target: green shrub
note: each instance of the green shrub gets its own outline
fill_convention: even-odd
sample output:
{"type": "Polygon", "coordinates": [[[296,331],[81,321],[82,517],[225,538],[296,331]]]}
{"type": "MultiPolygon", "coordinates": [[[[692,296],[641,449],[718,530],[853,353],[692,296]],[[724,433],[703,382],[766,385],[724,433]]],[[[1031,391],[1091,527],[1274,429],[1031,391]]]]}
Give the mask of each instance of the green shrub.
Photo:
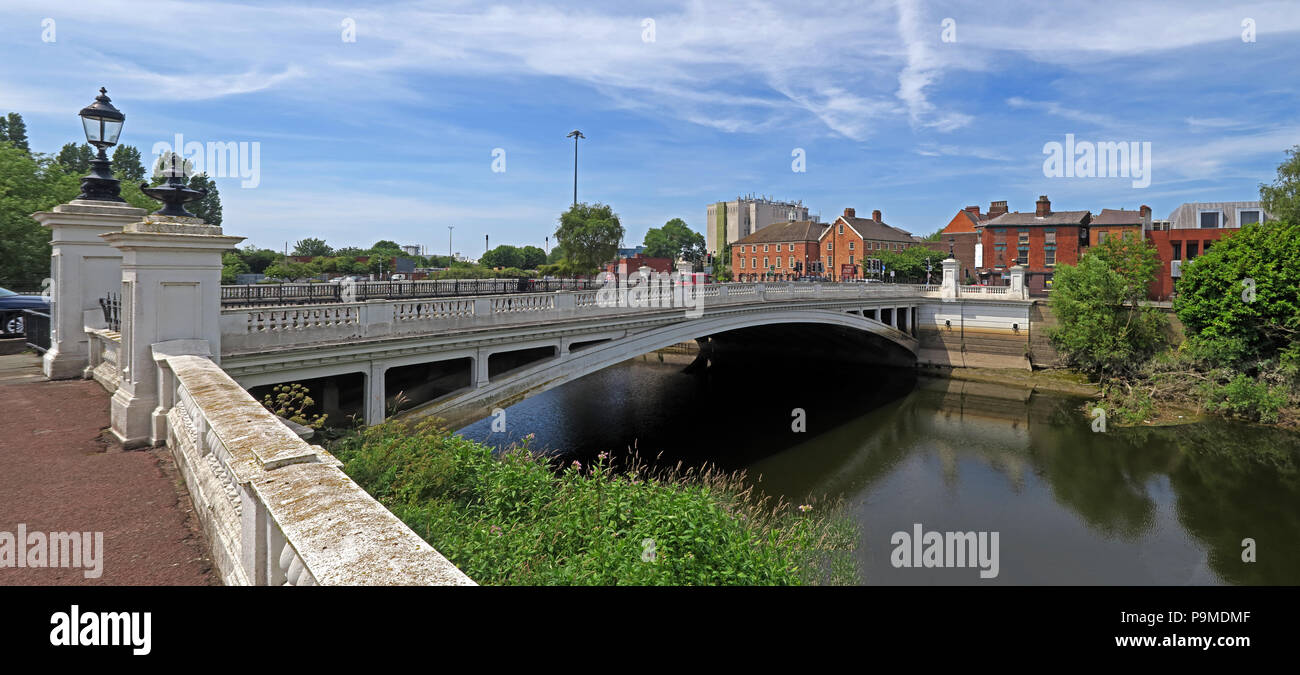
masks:
{"type": "Polygon", "coordinates": [[[1244,373],[1240,373],[1225,385],[1211,384],[1206,387],[1205,409],[1250,420],[1271,423],[1277,422],[1282,408],[1287,402],[1286,392],[1279,388],[1270,387],[1267,383],[1257,381],[1244,373]]]}
{"type": "Polygon", "coordinates": [[[479,584],[513,585],[780,585],[857,582],[851,553],[857,534],[837,506],[793,506],[755,498],[739,476],[713,472],[655,473],[635,464],[615,473],[604,456],[593,466],[569,465],[557,470],[544,457],[517,446],[494,458],[492,450],[427,422],[412,426],[389,421],[343,439],[332,448],[349,475],[479,584]]]}

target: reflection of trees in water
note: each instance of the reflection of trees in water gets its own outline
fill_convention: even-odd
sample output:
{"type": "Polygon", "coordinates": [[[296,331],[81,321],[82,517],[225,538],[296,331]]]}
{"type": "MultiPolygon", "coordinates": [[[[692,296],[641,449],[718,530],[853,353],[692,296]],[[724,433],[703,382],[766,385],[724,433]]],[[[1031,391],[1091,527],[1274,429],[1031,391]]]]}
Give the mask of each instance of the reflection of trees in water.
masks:
{"type": "MultiPolygon", "coordinates": [[[[1217,421],[1180,427],[1167,437],[1182,450],[1182,459],[1169,474],[1176,495],[1178,521],[1206,547],[1210,567],[1226,581],[1236,584],[1300,584],[1300,455],[1300,437],[1285,431],[1230,422],[1217,421]],[[1243,538],[1256,540],[1256,563],[1246,563],[1241,560],[1243,538]]],[[[1134,443],[1138,449],[1158,440],[1145,440],[1134,434],[1134,443]]]]}

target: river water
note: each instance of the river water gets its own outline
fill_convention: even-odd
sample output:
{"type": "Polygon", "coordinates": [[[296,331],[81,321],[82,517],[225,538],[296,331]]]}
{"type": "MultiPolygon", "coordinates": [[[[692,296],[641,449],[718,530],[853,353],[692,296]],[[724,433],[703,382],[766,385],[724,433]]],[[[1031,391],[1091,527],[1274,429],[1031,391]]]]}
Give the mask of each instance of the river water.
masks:
{"type": "Polygon", "coordinates": [[[533,448],[548,448],[585,463],[603,450],[695,466],[711,463],[728,470],[745,470],[761,491],[797,503],[840,500],[860,533],[855,557],[862,584],[1300,584],[1300,437],[1291,432],[1218,420],[1172,427],[1094,430],[1080,398],[1029,392],[1021,388],[916,376],[912,371],[761,359],[698,375],[681,372],[690,357],[650,354],[605,370],[518,403],[505,411],[506,432],[492,432],[492,417],[460,430],[464,436],[501,448],[534,433],[533,448]],[[913,533],[924,531],[997,533],[997,576],[981,579],[980,567],[897,566],[897,532],[913,533]],[[806,431],[793,430],[801,409],[806,431]],[[1242,560],[1249,547],[1255,561],[1242,560]]]}

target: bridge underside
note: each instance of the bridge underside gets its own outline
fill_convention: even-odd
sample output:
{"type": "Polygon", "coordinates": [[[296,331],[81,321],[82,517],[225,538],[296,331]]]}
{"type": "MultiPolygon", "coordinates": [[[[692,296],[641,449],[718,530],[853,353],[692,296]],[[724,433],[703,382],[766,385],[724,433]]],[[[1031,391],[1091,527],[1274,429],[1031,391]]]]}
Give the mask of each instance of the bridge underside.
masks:
{"type": "MultiPolygon", "coordinates": [[[[494,408],[502,408],[602,369],[655,350],[695,339],[702,351],[691,368],[698,369],[768,360],[777,365],[785,361],[819,360],[832,369],[836,364],[870,364],[900,367],[915,365],[915,341],[909,336],[875,320],[846,312],[812,310],[765,318],[763,324],[750,321],[702,321],[644,331],[602,340],[572,340],[578,349],[558,349],[555,355],[491,377],[488,381],[400,413],[401,417],[413,418],[431,416],[444,419],[451,428],[458,428],[490,415],[494,408]]],[[[777,367],[774,376],[815,379],[817,372],[783,374],[777,367]]]]}

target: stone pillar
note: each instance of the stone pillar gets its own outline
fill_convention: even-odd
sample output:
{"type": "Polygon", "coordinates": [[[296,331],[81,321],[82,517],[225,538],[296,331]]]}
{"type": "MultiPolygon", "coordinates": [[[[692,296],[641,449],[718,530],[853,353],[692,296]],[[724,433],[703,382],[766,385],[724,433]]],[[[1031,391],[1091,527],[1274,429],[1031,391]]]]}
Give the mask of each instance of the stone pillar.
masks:
{"type": "Polygon", "coordinates": [[[222,253],[234,247],[245,238],[223,235],[220,226],[208,226],[199,218],[149,215],[140,221],[126,225],[121,232],[102,234],[101,238],[121,253],[122,338],[120,355],[121,382],[111,401],[111,431],[126,449],[154,444],[150,417],[158,402],[158,379],[151,349],[155,343],[185,339],[206,340],[214,361],[220,361],[220,282],[222,253]]]}
{"type": "Polygon", "coordinates": [[[121,253],[107,244],[99,235],[122,230],[124,226],[140,219],[147,212],[122,202],[75,200],[57,206],[51,211],[31,214],[35,220],[51,230],[51,278],[53,282],[50,287],[51,338],[50,347],[43,357],[43,372],[48,379],[65,379],[83,376],[88,361],[89,341],[84,329],[84,311],[101,309],[97,301],[110,292],[121,293],[121,253]]]}
{"type": "Polygon", "coordinates": [[[1028,297],[1027,289],[1025,283],[1025,268],[1019,264],[1010,268],[1009,272],[1010,276],[1010,282],[1009,297],[1023,299],[1028,297]]]}
{"type": "Polygon", "coordinates": [[[473,360],[474,371],[473,376],[474,385],[476,389],[485,386],[489,383],[489,365],[490,353],[485,349],[479,348],[473,360]]]}
{"type": "Polygon", "coordinates": [[[957,277],[959,261],[951,257],[942,261],[942,279],[940,292],[941,298],[950,299],[954,299],[958,297],[958,282],[957,277]]]}
{"type": "Polygon", "coordinates": [[[380,364],[372,363],[366,377],[366,395],[364,407],[365,420],[367,425],[374,425],[383,422],[386,416],[386,388],[385,375],[386,367],[380,364]]]}

